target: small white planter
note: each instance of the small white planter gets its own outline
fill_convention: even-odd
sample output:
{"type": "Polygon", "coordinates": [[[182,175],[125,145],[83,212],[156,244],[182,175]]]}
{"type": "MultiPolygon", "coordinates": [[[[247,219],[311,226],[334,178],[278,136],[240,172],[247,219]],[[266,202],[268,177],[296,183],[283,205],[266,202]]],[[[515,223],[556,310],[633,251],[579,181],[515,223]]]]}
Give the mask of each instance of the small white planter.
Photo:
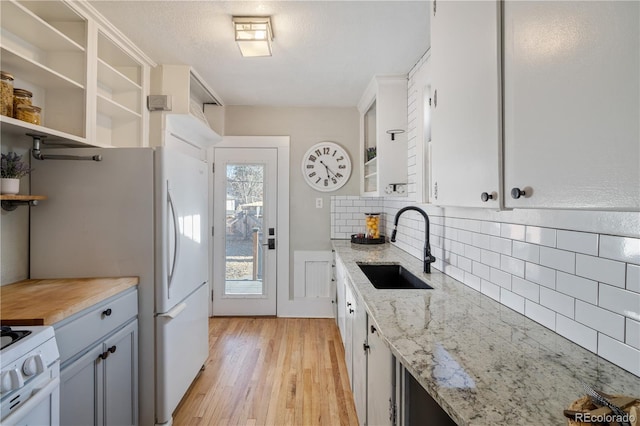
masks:
{"type": "Polygon", "coordinates": [[[20,179],[14,178],[0,178],[0,194],[8,194],[12,195],[14,194],[18,194],[19,190],[20,179]]]}

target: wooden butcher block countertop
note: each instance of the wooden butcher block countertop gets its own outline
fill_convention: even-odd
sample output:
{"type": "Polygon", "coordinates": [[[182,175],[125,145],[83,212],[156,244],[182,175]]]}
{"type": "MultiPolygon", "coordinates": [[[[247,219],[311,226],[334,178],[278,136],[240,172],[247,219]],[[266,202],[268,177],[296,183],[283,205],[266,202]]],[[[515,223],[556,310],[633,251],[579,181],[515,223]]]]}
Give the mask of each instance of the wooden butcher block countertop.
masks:
{"type": "Polygon", "coordinates": [[[139,277],[118,277],[116,278],[84,278],[62,279],[34,279],[22,281],[0,287],[0,323],[7,326],[16,325],[52,325],[70,316],[138,284],[139,277]]]}

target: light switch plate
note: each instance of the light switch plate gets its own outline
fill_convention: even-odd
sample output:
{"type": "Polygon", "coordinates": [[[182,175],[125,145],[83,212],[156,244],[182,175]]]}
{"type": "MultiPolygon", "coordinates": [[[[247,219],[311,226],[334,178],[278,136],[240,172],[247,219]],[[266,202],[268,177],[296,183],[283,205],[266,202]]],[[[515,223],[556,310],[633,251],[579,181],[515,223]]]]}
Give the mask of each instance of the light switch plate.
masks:
{"type": "Polygon", "coordinates": [[[316,198],[316,208],[321,209],[319,208],[323,208],[323,199],[321,198],[316,198]]]}

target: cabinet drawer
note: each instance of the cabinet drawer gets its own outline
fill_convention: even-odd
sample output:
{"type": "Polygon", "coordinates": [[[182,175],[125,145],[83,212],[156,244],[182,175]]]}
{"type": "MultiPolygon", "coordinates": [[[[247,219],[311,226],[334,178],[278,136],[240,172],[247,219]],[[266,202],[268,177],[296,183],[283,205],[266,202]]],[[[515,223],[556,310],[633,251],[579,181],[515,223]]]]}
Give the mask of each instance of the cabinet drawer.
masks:
{"type": "Polygon", "coordinates": [[[137,288],[124,294],[117,295],[69,318],[54,326],[62,364],[98,340],[103,339],[106,335],[115,330],[137,315],[138,307],[137,288]]]}

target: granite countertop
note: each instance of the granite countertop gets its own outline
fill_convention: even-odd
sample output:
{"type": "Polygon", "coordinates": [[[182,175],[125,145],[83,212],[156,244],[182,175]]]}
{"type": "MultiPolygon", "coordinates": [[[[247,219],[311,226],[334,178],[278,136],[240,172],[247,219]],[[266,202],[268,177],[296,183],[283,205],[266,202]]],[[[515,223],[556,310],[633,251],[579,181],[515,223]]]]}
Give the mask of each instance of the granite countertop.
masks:
{"type": "Polygon", "coordinates": [[[347,240],[332,240],[334,250],[343,263],[356,291],[394,355],[451,417],[460,425],[567,425],[563,412],[570,403],[584,395],[582,381],[608,393],[640,397],[640,378],[620,368],[494,300],[435,270],[430,274],[423,274],[421,261],[390,244],[375,246],[358,246],[347,240]],[[399,263],[432,286],[433,290],[376,290],[357,265],[357,261],[399,263]]]}
{"type": "Polygon", "coordinates": [[[84,278],[62,279],[35,279],[25,280],[0,287],[0,324],[9,326],[16,325],[52,325],[72,315],[98,303],[131,287],[138,285],[139,277],[116,277],[114,278],[84,278]]]}

